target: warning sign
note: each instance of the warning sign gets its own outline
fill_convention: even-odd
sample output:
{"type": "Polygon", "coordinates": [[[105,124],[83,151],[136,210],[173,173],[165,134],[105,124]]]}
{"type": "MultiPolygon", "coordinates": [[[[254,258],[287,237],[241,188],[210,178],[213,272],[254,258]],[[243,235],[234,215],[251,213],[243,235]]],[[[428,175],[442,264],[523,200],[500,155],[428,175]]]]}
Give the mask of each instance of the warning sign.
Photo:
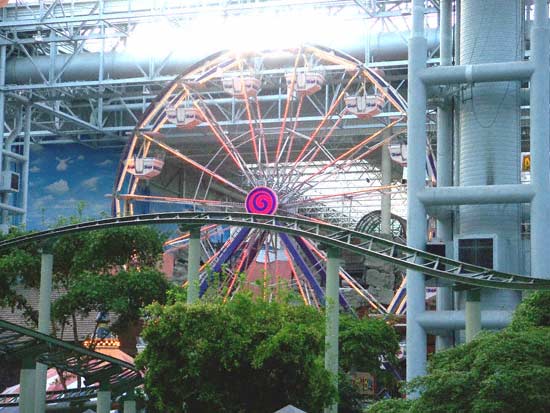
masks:
{"type": "Polygon", "coordinates": [[[526,152],[528,153],[522,153],[521,171],[524,172],[530,172],[530,168],[531,162],[530,153],[526,152]]]}

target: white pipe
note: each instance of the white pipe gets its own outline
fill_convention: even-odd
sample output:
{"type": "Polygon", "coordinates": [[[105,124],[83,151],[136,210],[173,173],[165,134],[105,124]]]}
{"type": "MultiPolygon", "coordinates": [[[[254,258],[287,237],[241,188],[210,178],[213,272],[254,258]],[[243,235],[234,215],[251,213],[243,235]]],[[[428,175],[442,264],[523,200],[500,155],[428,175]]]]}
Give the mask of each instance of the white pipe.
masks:
{"type": "MultiPolygon", "coordinates": [[[[158,58],[152,61],[149,56],[136,57],[131,53],[104,53],[104,79],[117,79],[131,77],[143,77],[143,72],[148,73],[149,67],[160,67],[165,58],[158,58]]],[[[6,68],[6,84],[12,84],[43,83],[40,73],[47,77],[50,70],[50,61],[49,56],[38,56],[33,58],[33,62],[26,58],[13,58],[8,60],[6,68]]],[[[370,34],[368,44],[370,44],[370,56],[377,61],[402,60],[407,58],[407,43],[403,40],[410,36],[410,32],[386,32],[370,34]]],[[[101,61],[99,53],[83,53],[74,57],[68,65],[62,76],[63,81],[97,80],[101,61]]],[[[181,73],[184,69],[198,60],[183,54],[177,57],[172,56],[158,75],[173,75],[181,73]]],[[[358,36],[354,36],[358,41],[343,51],[359,59],[363,60],[366,40],[358,36]]],[[[428,50],[434,50],[439,44],[439,32],[435,29],[428,31],[428,50]]],[[[55,74],[61,69],[71,57],[71,55],[57,55],[55,63],[55,74]]]]}
{"type": "Polygon", "coordinates": [[[533,186],[528,184],[505,184],[503,185],[479,186],[449,187],[425,188],[417,194],[419,200],[426,206],[459,205],[486,204],[500,204],[527,203],[531,201],[535,194],[533,186]]]}
{"type": "MultiPolygon", "coordinates": [[[[420,314],[417,318],[419,324],[426,329],[429,333],[433,333],[437,331],[460,330],[465,329],[466,323],[466,315],[464,310],[459,311],[426,311],[420,314]]],[[[501,329],[509,325],[513,316],[510,311],[496,310],[481,311],[481,326],[485,329],[501,329]]]]}
{"type": "Polygon", "coordinates": [[[494,82],[514,80],[528,80],[531,76],[534,70],[533,62],[519,62],[515,61],[511,62],[485,63],[481,64],[454,66],[440,66],[428,68],[421,71],[420,78],[426,85],[441,85],[461,83],[490,82],[494,82]]]}

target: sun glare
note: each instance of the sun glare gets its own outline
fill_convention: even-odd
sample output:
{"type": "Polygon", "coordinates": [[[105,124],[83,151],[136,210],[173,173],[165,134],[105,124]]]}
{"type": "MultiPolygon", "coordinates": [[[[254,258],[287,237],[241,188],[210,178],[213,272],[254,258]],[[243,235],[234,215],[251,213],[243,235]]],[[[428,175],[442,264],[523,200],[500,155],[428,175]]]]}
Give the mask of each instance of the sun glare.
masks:
{"type": "Polygon", "coordinates": [[[173,27],[167,21],[138,25],[129,38],[127,44],[127,51],[137,56],[163,57],[169,54],[191,58],[202,58],[218,50],[230,49],[241,52],[294,47],[304,43],[315,43],[337,48],[345,48],[349,42],[365,34],[365,20],[340,16],[330,16],[325,13],[308,10],[302,13],[269,13],[226,17],[216,16],[197,18],[180,27],[173,27]]]}

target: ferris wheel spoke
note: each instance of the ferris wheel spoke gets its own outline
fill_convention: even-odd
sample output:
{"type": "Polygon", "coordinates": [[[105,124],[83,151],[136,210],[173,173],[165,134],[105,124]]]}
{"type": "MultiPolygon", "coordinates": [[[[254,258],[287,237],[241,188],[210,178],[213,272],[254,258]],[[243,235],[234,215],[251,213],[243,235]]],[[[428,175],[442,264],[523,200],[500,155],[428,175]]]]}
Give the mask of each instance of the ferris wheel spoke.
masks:
{"type": "Polygon", "coordinates": [[[282,121],[278,138],[276,151],[275,156],[275,161],[276,165],[280,162],[281,147],[282,143],[288,115],[294,92],[296,82],[298,65],[301,57],[301,49],[297,54],[294,62],[293,71],[294,76],[291,79],[290,84],[287,90],[287,96],[284,113],[282,121]]]}
{"type": "Polygon", "coordinates": [[[248,175],[250,179],[253,174],[246,170],[244,161],[238,156],[238,152],[233,145],[230,139],[226,135],[220,127],[212,113],[202,98],[198,96],[198,99],[193,102],[194,107],[197,109],[220,144],[242,173],[248,175]]]}
{"type": "Polygon", "coordinates": [[[265,164],[268,165],[269,163],[269,156],[266,139],[263,123],[261,107],[260,104],[259,99],[255,99],[256,106],[257,118],[260,130],[261,147],[263,151],[263,156],[265,160],[265,164]]]}
{"type": "Polygon", "coordinates": [[[289,162],[293,146],[294,136],[295,138],[295,132],[297,128],[302,107],[304,99],[304,95],[301,95],[299,99],[298,106],[296,110],[296,112],[294,116],[294,123],[291,130],[286,157],[285,163],[288,164],[289,162]]]}
{"type": "Polygon", "coordinates": [[[338,165],[331,170],[333,171],[325,172],[322,176],[309,186],[308,190],[314,188],[320,184],[337,175],[341,173],[347,173],[362,160],[374,152],[379,149],[385,144],[389,142],[396,136],[402,132],[398,132],[393,134],[381,141],[367,148],[364,152],[352,159],[346,160],[343,165],[338,165]]]}
{"type": "Polygon", "coordinates": [[[335,198],[359,198],[369,194],[373,192],[382,192],[393,189],[402,187],[399,185],[388,185],[386,186],[380,186],[370,187],[362,190],[342,192],[338,193],[323,195],[312,197],[305,198],[299,201],[292,202],[287,204],[287,206],[298,206],[311,203],[315,203],[319,201],[326,200],[331,200],[335,198]]]}
{"type": "Polygon", "coordinates": [[[382,134],[385,131],[390,129],[402,119],[398,118],[383,128],[377,131],[371,135],[366,138],[362,141],[348,150],[331,161],[322,166],[318,171],[312,174],[300,183],[297,187],[293,189],[293,192],[296,192],[302,188],[313,179],[328,169],[336,164],[340,161],[345,160],[351,155],[355,153],[382,134]]]}
{"type": "Polygon", "coordinates": [[[290,269],[292,278],[295,280],[296,284],[297,285],[301,296],[303,300],[306,305],[310,305],[311,304],[309,300],[308,300],[301,282],[299,278],[293,263],[293,261],[286,247],[283,247],[283,250],[289,264],[290,269]]]}
{"type": "Polygon", "coordinates": [[[332,115],[332,114],[338,105],[344,97],[347,91],[351,86],[360,73],[360,71],[355,71],[355,72],[344,88],[340,92],[337,98],[333,101],[331,105],[317,127],[311,135],[309,139],[304,146],[293,163],[292,170],[294,170],[299,162],[302,161],[304,155],[306,151],[317,136],[321,130],[324,125],[332,115]]]}
{"type": "Polygon", "coordinates": [[[177,150],[151,137],[145,133],[141,135],[146,139],[154,143],[166,151],[178,158],[193,166],[202,172],[210,176],[218,181],[223,184],[236,190],[241,193],[246,195],[247,191],[212,171],[206,168],[199,163],[186,156],[182,154],[177,150]]]}

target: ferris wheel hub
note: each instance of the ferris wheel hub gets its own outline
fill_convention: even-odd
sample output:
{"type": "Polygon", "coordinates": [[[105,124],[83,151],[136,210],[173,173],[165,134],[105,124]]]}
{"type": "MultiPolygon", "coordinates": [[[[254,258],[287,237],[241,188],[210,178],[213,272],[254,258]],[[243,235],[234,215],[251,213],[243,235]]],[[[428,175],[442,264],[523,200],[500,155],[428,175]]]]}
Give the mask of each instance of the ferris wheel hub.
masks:
{"type": "Polygon", "coordinates": [[[246,212],[266,215],[270,215],[275,213],[278,207],[279,200],[276,192],[271,188],[263,186],[257,186],[250,191],[247,196],[245,202],[246,212]]]}

